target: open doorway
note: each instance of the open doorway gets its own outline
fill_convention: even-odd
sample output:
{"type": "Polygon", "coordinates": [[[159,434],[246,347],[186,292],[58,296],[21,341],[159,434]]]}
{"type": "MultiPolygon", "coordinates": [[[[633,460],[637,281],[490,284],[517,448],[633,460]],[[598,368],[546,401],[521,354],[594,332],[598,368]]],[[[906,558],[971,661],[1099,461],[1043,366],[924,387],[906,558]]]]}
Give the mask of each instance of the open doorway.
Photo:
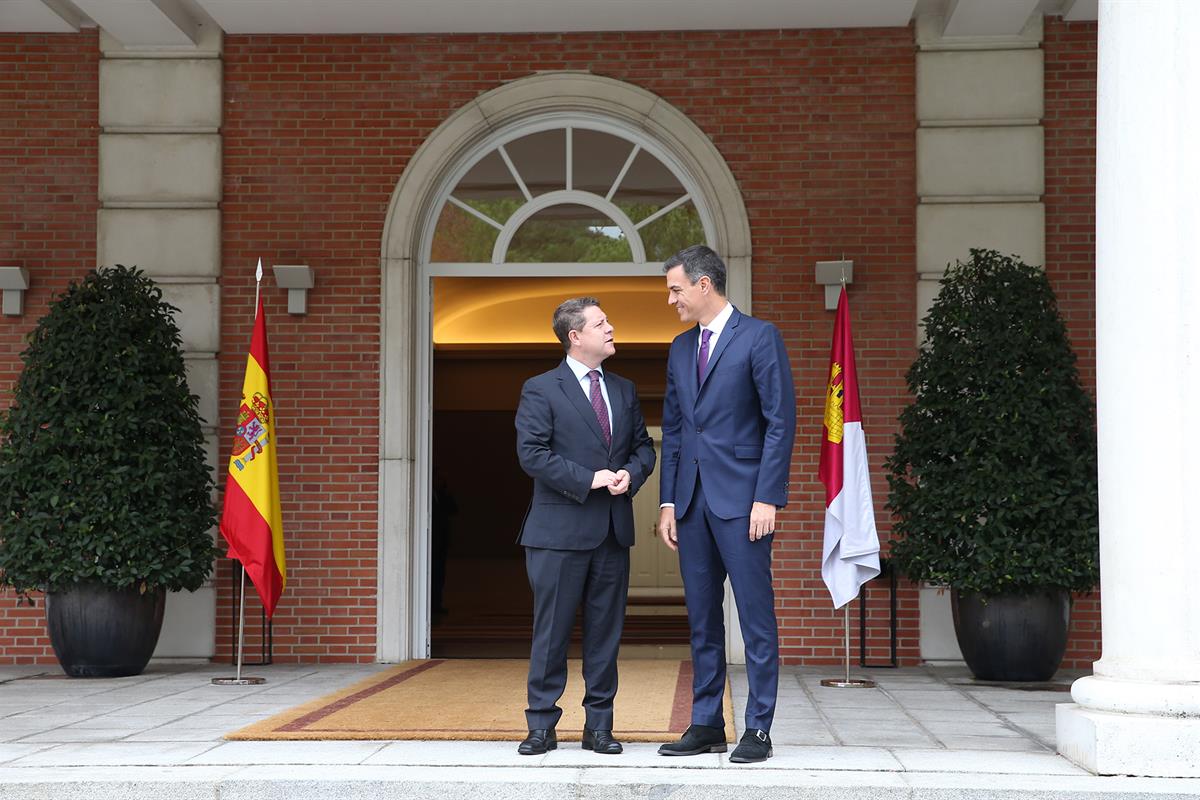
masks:
{"type": "MultiPolygon", "coordinates": [[[[532,624],[532,597],[525,574],[523,549],[515,543],[532,491],[532,483],[516,459],[514,417],[524,380],[554,367],[564,356],[549,327],[552,311],[565,298],[584,295],[597,296],[614,325],[617,352],[604,366],[636,382],[643,413],[659,444],[667,347],[682,326],[667,307],[661,277],[545,278],[474,278],[440,277],[433,279],[432,515],[430,592],[432,657],[528,657],[532,624]]],[[[687,654],[688,630],[676,557],[657,541],[658,470],[635,498],[637,538],[631,558],[631,589],[622,647],[624,655],[679,657],[687,654]]]]}

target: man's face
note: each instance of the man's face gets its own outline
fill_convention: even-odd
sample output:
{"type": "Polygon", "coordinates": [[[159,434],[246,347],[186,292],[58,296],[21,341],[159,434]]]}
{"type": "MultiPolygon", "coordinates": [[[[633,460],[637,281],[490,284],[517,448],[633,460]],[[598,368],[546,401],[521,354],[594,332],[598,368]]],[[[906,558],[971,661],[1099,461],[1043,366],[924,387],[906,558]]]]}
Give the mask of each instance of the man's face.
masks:
{"type": "Polygon", "coordinates": [[[666,274],[666,283],[668,291],[668,303],[675,306],[681,321],[689,323],[699,321],[701,314],[707,306],[707,299],[702,290],[702,286],[707,280],[704,276],[697,283],[692,283],[686,274],[682,265],[678,265],[669,269],[666,274]]]}
{"type": "Polygon", "coordinates": [[[613,328],[603,311],[598,306],[590,306],[583,311],[584,321],[582,329],[571,333],[573,357],[590,367],[598,366],[603,360],[615,353],[613,328]]]}

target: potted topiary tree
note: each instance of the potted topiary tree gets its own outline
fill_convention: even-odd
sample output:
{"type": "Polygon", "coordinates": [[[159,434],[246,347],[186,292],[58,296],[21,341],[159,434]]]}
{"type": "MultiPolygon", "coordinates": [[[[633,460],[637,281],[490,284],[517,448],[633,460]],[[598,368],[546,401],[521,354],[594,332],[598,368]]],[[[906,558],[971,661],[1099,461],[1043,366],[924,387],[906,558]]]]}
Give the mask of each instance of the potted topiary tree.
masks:
{"type": "Polygon", "coordinates": [[[890,490],[888,505],[895,516],[893,555],[898,567],[912,579],[951,587],[956,635],[965,660],[976,677],[986,680],[1038,681],[1051,679],[1061,662],[1068,632],[1071,590],[1092,590],[1098,579],[1098,505],[1094,403],[1080,385],[1074,356],[1049,281],[1042,270],[990,250],[972,250],[970,260],[950,267],[925,322],[926,341],[906,378],[914,400],[900,415],[901,430],[888,463],[890,490]]]}
{"type": "Polygon", "coordinates": [[[119,266],[92,272],[60,295],[30,334],[11,407],[0,416],[0,580],[28,600],[32,592],[45,591],[48,630],[54,650],[66,672],[73,676],[116,676],[138,674],[145,668],[158,640],[167,590],[198,589],[211,572],[215,551],[211,530],[215,522],[212,473],[206,463],[197,399],[188,389],[175,308],[163,301],[160,289],[138,269],[119,266]]]}

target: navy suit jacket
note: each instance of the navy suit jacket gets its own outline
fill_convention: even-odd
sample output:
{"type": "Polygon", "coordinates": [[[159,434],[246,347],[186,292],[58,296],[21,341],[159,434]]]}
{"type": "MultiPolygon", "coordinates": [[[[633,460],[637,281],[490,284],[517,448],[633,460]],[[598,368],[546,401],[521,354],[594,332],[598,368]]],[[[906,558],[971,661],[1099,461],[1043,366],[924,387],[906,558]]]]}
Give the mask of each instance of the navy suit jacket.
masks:
{"type": "Polygon", "coordinates": [[[735,307],[710,356],[704,382],[697,386],[698,325],[674,338],[669,352],[663,418],[663,448],[660,502],[674,503],[677,520],[689,509],[699,472],[710,511],[725,520],[748,516],[755,501],[782,507],[787,504],[789,470],[795,435],[795,399],[793,379],[782,338],[774,325],[740,313],[735,307]]]}
{"type": "Polygon", "coordinates": [[[557,368],[529,379],[524,385],[516,417],[518,459],[524,471],[534,480],[533,497],[517,542],[526,547],[584,551],[601,545],[611,527],[619,544],[632,547],[635,533],[631,499],[652,472],[656,461],[654,446],[645,425],[634,383],[607,370],[603,371],[613,419],[611,448],[606,445],[594,411],[577,378],[564,360],[557,368]],[[627,469],[631,476],[630,491],[614,497],[606,488],[590,489],[595,471],[627,469]]]}

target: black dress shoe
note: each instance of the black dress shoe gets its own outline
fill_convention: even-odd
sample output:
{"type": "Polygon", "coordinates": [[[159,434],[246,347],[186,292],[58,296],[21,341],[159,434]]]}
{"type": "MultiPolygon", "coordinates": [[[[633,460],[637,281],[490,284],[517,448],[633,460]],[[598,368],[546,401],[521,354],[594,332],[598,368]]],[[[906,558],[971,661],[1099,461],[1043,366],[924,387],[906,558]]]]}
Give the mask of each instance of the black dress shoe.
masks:
{"type": "Polygon", "coordinates": [[[623,750],[622,744],[614,739],[610,730],[592,730],[584,727],[582,738],[582,749],[591,750],[597,753],[608,754],[620,754],[623,750]]]}
{"type": "Polygon", "coordinates": [[[557,748],[556,734],[554,729],[536,729],[530,731],[525,740],[520,743],[518,750],[519,755],[534,755],[543,754],[557,748]]]}
{"type": "Polygon", "coordinates": [[[662,745],[658,750],[659,755],[676,756],[685,756],[706,753],[723,753],[727,751],[727,747],[724,729],[716,727],[692,724],[677,742],[662,745]]]}
{"type": "Polygon", "coordinates": [[[729,761],[735,763],[752,763],[764,761],[773,755],[772,745],[768,732],[756,729],[748,729],[742,737],[738,745],[730,756],[729,761]]]}

